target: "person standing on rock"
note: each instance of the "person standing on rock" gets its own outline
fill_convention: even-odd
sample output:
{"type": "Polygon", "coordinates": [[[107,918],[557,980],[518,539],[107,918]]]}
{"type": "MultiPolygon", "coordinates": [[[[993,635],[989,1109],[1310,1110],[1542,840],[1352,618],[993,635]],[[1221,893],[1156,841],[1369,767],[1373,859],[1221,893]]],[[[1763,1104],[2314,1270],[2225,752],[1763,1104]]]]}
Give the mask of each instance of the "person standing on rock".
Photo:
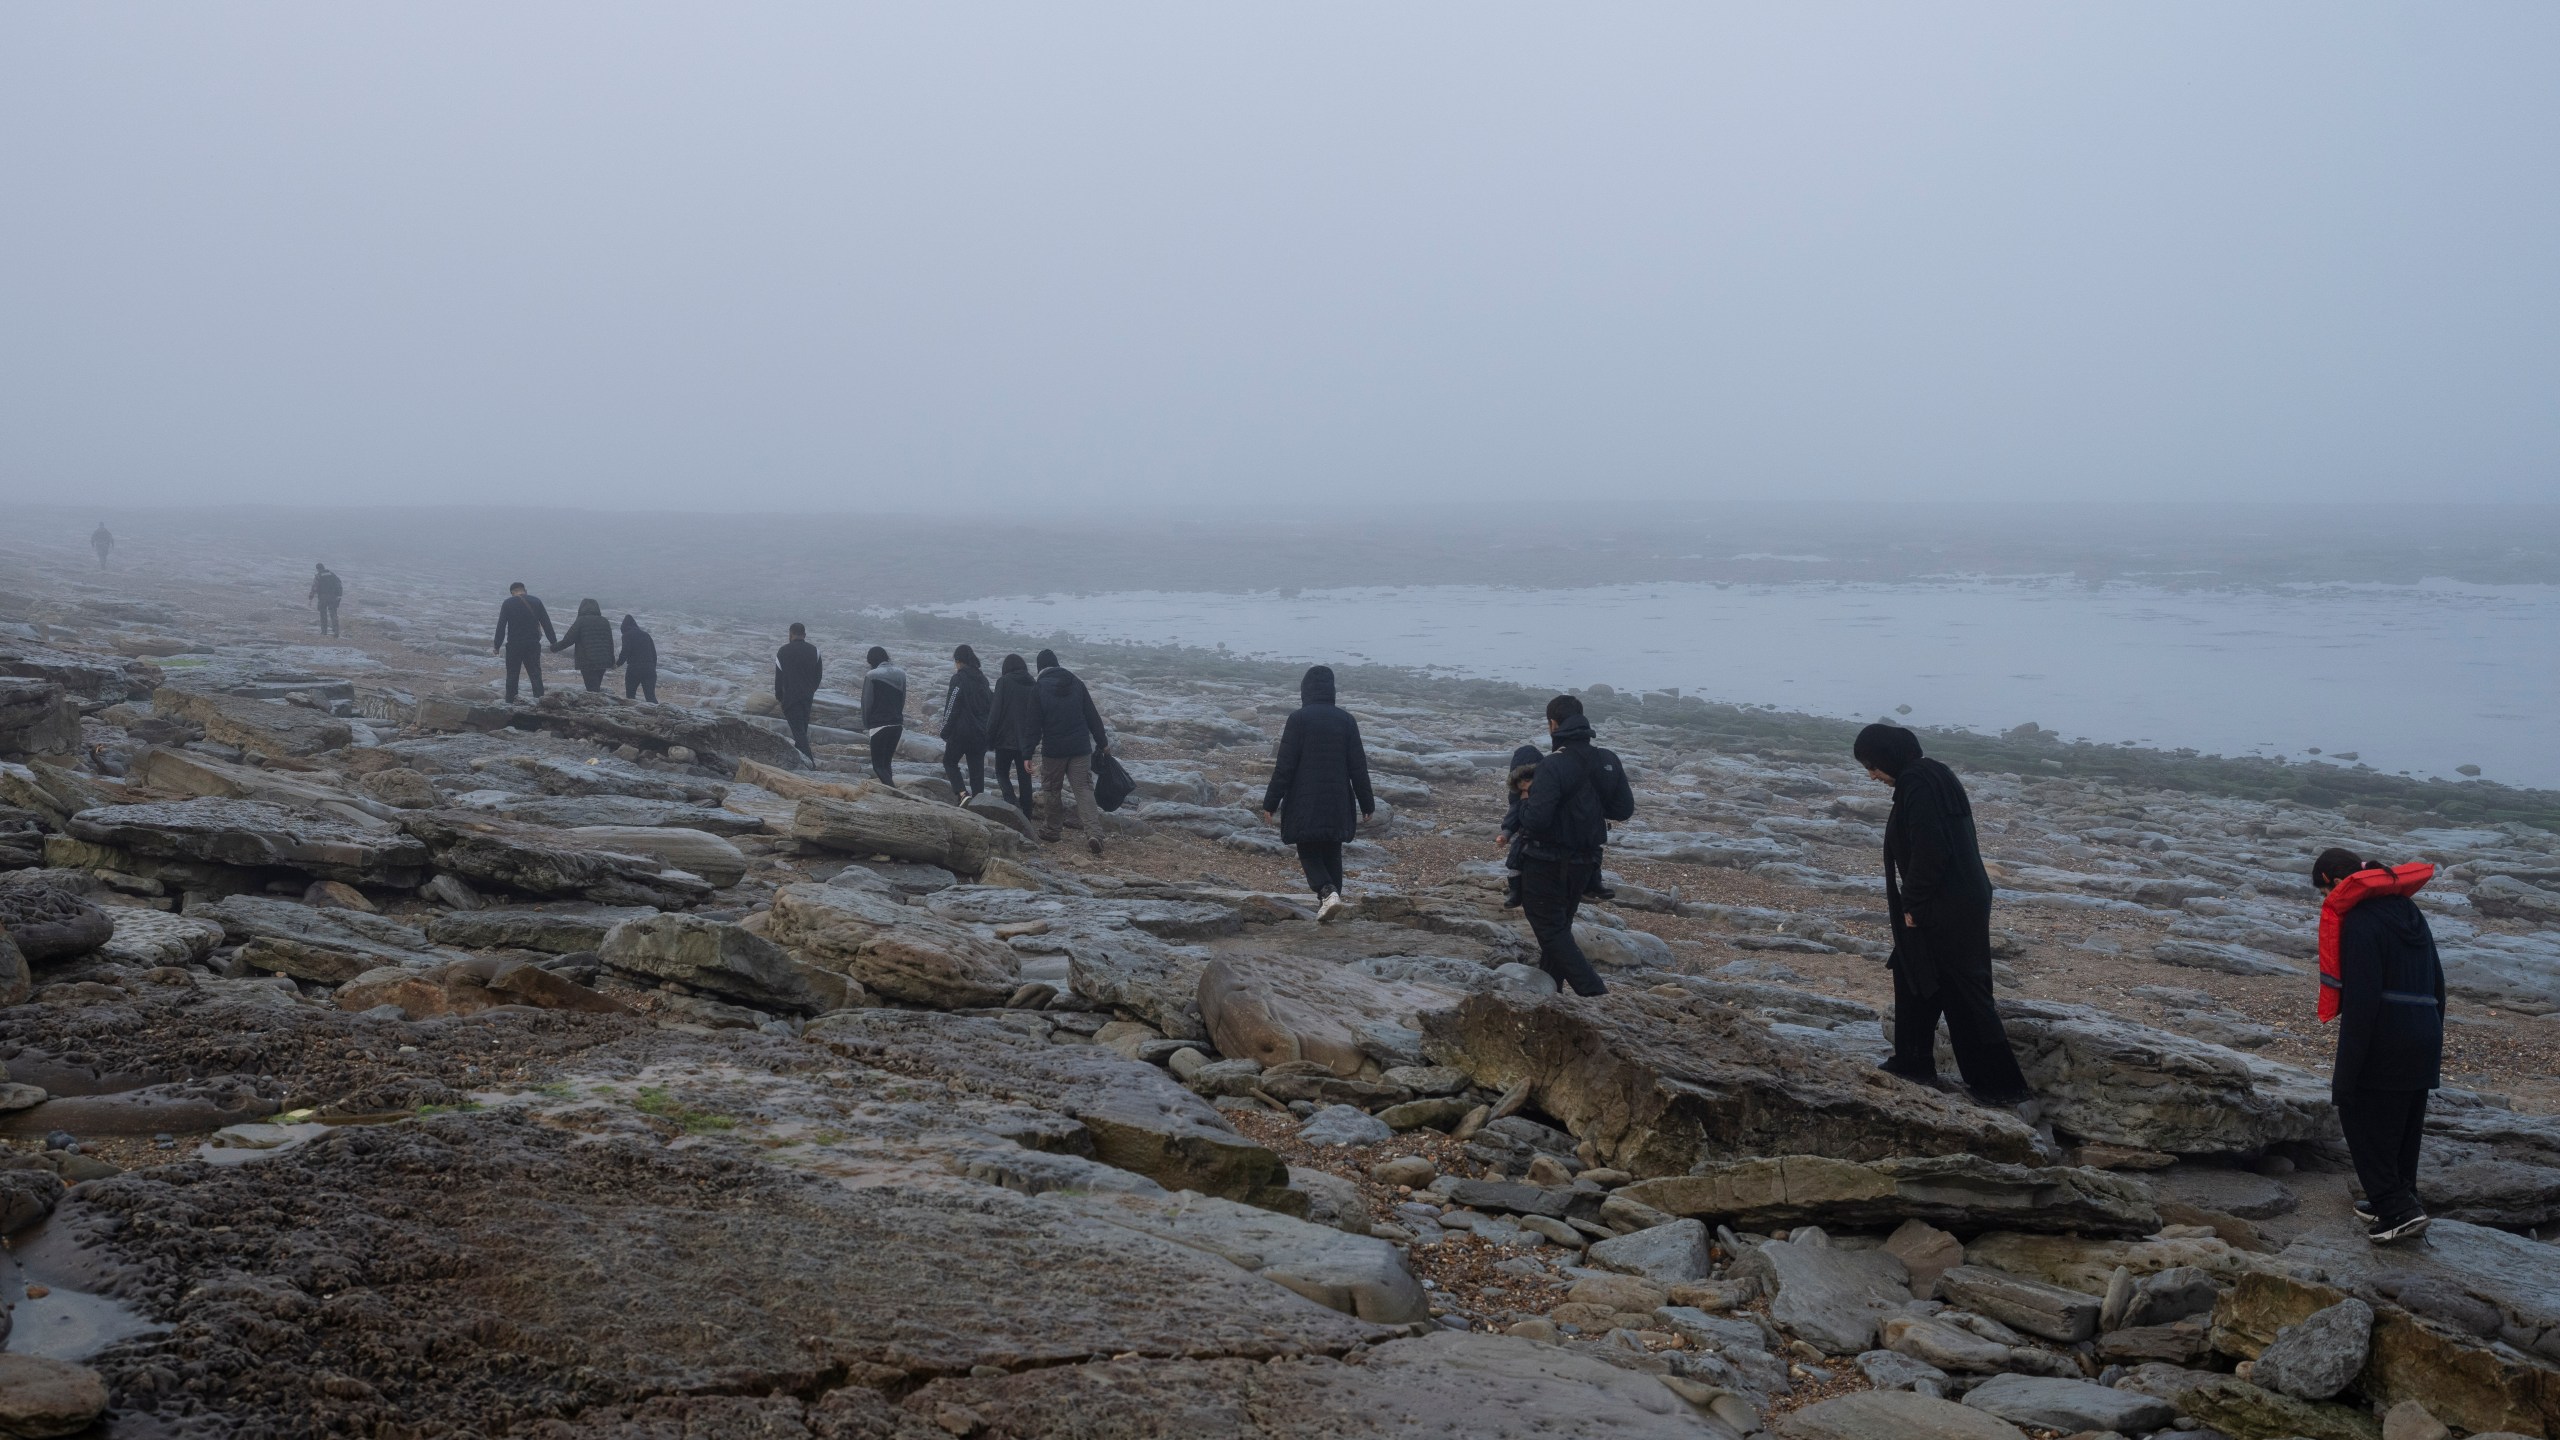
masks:
{"type": "Polygon", "coordinates": [[[1034,793],[1026,758],[1040,747],[1041,727],[1036,688],[1027,663],[1019,654],[1007,654],[1001,663],[999,676],[994,685],[987,733],[1003,797],[1016,805],[1027,820],[1034,814],[1034,793]]]}
{"type": "Polygon", "coordinates": [[[1317,901],[1318,923],[1328,922],[1343,908],[1343,845],[1355,836],[1358,819],[1372,817],[1376,808],[1357,719],[1336,704],[1336,677],[1328,666],[1308,668],[1300,685],[1301,706],[1288,717],[1278,744],[1273,771],[1261,808],[1267,820],[1277,814],[1283,842],[1296,846],[1304,873],[1317,901]]]}
{"type": "Polygon", "coordinates": [[[860,708],[863,725],[869,733],[871,767],[875,777],[882,785],[894,785],[892,762],[903,734],[903,721],[909,680],[883,647],[873,645],[866,654],[867,670],[860,691],[860,708]]]}
{"type": "Polygon", "coordinates": [[[2319,1019],[2339,1022],[2331,1094],[2365,1198],[2358,1211],[2374,1244],[2418,1236],[2430,1225],[2415,1188],[2428,1093],[2440,1085],[2446,983],[2427,919],[2412,898],[2436,873],[2428,863],[2386,867],[2333,847],[2316,858],[2311,878],[2323,897],[2319,931],[2320,980],[2319,1019]]]}
{"type": "Polygon", "coordinates": [[[102,571],[107,568],[108,557],[115,543],[115,538],[102,520],[90,538],[90,543],[98,558],[99,566],[102,571]]]}
{"type": "Polygon", "coordinates": [[[1944,763],[1924,757],[1917,736],[1902,727],[1879,723],[1866,726],[1854,740],[1853,755],[1872,777],[1894,786],[1883,846],[1887,907],[1894,940],[1889,965],[1894,981],[1895,1015],[1892,1055],[1881,1068],[1916,1083],[1937,1084],[1936,1035],[1943,1015],[1964,1084],[1986,1105],[2015,1106],[2032,1098],[1995,1008],[1990,948],[1991,884],[1980,854],[1970,803],[1961,782],[1944,763]]]}
{"type": "Polygon", "coordinates": [[[989,719],[992,707],[992,689],[971,646],[962,643],[953,652],[954,669],[944,696],[944,721],[939,733],[945,744],[942,767],[956,799],[964,800],[984,792],[984,753],[988,747],[989,719]],[[968,785],[963,789],[961,771],[964,757],[968,774],[968,785]]]}
{"type": "Polygon", "coordinates": [[[568,630],[552,647],[554,652],[571,651],[574,665],[580,674],[587,692],[600,694],[604,675],[616,664],[614,630],[603,614],[598,599],[586,598],[581,600],[577,614],[568,630]]]}
{"type": "Polygon", "coordinates": [[[1043,649],[1037,657],[1038,672],[1033,680],[1040,726],[1039,747],[1042,757],[1042,780],[1046,803],[1042,813],[1041,840],[1053,843],[1061,838],[1065,787],[1073,786],[1078,816],[1091,854],[1099,856],[1104,852],[1099,809],[1092,790],[1091,756],[1108,748],[1107,733],[1084,681],[1061,666],[1053,650],[1043,649]]]}
{"type": "Polygon", "coordinates": [[[504,654],[506,663],[505,698],[510,705],[517,701],[519,674],[529,679],[532,698],[538,702],[543,694],[541,659],[544,644],[557,640],[543,601],[529,593],[523,582],[514,582],[500,609],[492,652],[504,654]]]}
{"type": "Polygon", "coordinates": [[[1551,739],[1551,752],[1539,761],[1521,805],[1519,837],[1522,908],[1540,947],[1540,967],[1558,983],[1588,997],[1607,990],[1571,933],[1582,899],[1598,889],[1609,822],[1631,819],[1635,806],[1622,763],[1614,753],[1593,744],[1594,733],[1577,696],[1557,695],[1544,710],[1551,739]]]}
{"type": "Polygon", "coordinates": [[[315,566],[315,574],[308,597],[314,601],[317,609],[319,626],[324,636],[339,637],[338,611],[343,593],[342,581],[322,563],[315,566]]]}
{"type": "Polygon", "coordinates": [[[657,654],[653,637],[638,625],[633,615],[625,614],[620,623],[621,663],[625,673],[625,699],[639,697],[656,704],[655,683],[657,672],[657,654]]]}
{"type": "Polygon", "coordinates": [[[805,624],[794,622],[789,626],[787,643],[775,652],[774,695],[799,753],[815,764],[808,733],[813,703],[823,677],[823,663],[819,652],[806,638],[805,624]]]}

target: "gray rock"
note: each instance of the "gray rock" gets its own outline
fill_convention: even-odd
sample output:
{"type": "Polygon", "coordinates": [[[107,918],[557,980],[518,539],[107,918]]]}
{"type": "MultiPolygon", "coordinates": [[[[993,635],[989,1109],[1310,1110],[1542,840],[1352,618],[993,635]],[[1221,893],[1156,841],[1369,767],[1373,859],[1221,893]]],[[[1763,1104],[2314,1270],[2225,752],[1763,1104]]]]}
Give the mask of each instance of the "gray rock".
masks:
{"type": "Polygon", "coordinates": [[[353,910],[317,908],[275,898],[237,894],[190,913],[218,924],[229,943],[249,945],[242,956],[255,968],[327,983],[342,983],[367,970],[386,965],[421,966],[469,958],[435,944],[419,930],[390,917],[353,910]]]}
{"type": "Polygon", "coordinates": [[[64,829],[71,838],[151,859],[206,863],[250,869],[281,869],[352,884],[411,889],[424,882],[430,872],[428,846],[396,829],[368,819],[364,823],[291,810],[268,802],[201,798],[183,801],[104,806],[71,816],[64,829]]]}
{"type": "Polygon", "coordinates": [[[1767,1231],[1805,1224],[1882,1226],[1913,1219],[1957,1228],[2137,1236],[2156,1232],[2160,1223],[2149,1186],[2136,1179],[2094,1169],[1997,1164],[1968,1155],[1892,1158],[1862,1163],[1807,1154],[1704,1164],[1688,1174],[1640,1181],[1625,1188],[1629,1197],[1669,1213],[1717,1219],[1741,1229],[1767,1231]]]}
{"type": "Polygon", "coordinates": [[[2097,1331],[2102,1299],[1978,1265],[1962,1265],[1939,1277],[1938,1297],[2027,1333],[2069,1344],[2091,1339],[2097,1331]]]}
{"type": "Polygon", "coordinates": [[[2077,1138],[2185,1155],[2254,1152],[2274,1143],[2325,1139],[2336,1132],[2325,1082],[2307,1071],[2114,1016],[2091,1007],[2033,1000],[2003,1000],[2000,1014],[2028,1081],[2042,1103],[2044,1117],[2057,1131],[2077,1138]]]}
{"type": "Polygon", "coordinates": [[[2560,891],[2548,890],[2511,875],[2491,875],[2477,882],[2471,896],[2473,907],[2482,914],[2494,918],[2546,921],[2560,920],[2560,891]]]}
{"type": "Polygon", "coordinates": [[[699,876],[718,889],[736,884],[745,874],[748,860],[735,844],[719,835],[702,830],[662,826],[607,826],[580,826],[567,831],[583,845],[651,859],[665,867],[699,876]]]}
{"type": "Polygon", "coordinates": [[[2011,1374],[1997,1375],[1968,1391],[1961,1403],[2021,1425],[2072,1433],[2096,1431],[2139,1432],[2166,1427],[2178,1413],[2171,1403],[2132,1391],[2114,1389],[2078,1380],[2011,1374]]]}
{"type": "Polygon", "coordinates": [[[1874,1389],[1879,1391],[1906,1390],[1933,1397],[1941,1396],[1949,1377],[1944,1371],[1912,1357],[1889,1350],[1874,1350],[1856,1356],[1856,1364],[1874,1389]]]}
{"type": "Polygon", "coordinates": [[[1180,1198],[1125,1193],[1080,1197],[1069,1202],[1081,1213],[1220,1256],[1330,1308],[1377,1323],[1400,1324],[1429,1318],[1426,1294],[1389,1242],[1228,1200],[1198,1196],[1180,1198]]]}
{"type": "Polygon", "coordinates": [[[651,981],[667,980],[755,1008],[807,1015],[829,1008],[792,959],[777,945],[736,925],[685,914],[660,914],[616,924],[596,950],[605,965],[628,976],[651,981]]]}
{"type": "Polygon", "coordinates": [[[2262,1387],[2303,1400],[2328,1400],[2344,1389],[2363,1369],[2370,1351],[2375,1312],[2362,1300],[2349,1298],[2319,1311],[2296,1324],[2284,1328],[2258,1358],[2252,1381],[2262,1387]]]}
{"type": "Polygon", "coordinates": [[[1769,1316],[1783,1329],[1830,1355],[1855,1355],[1877,1347],[1878,1323],[1885,1315],[1901,1313],[1910,1302],[1909,1273],[1898,1258],[1882,1250],[1850,1250],[1805,1243],[1798,1239],[1763,1243],[1734,1263],[1729,1273],[1732,1278],[1755,1278],[1771,1297],[1769,1316]]]}
{"type": "Polygon", "coordinates": [[[774,897],[767,935],[805,963],[857,979],[866,989],[906,1003],[952,1008],[1001,1006],[1023,981],[1014,952],[977,931],[875,892],[799,883],[782,888],[774,897]]]}
{"type": "Polygon", "coordinates": [[[2212,1275],[2194,1266],[2176,1266],[2134,1280],[2133,1293],[2120,1322],[2126,1328],[2164,1325],[2211,1312],[2222,1291],[2212,1275]]]}
{"type": "Polygon", "coordinates": [[[203,958],[225,939],[223,926],[206,919],[138,908],[118,907],[111,911],[114,933],[100,953],[104,958],[146,968],[186,964],[203,958]]]}
{"type": "Polygon", "coordinates": [[[1707,1278],[1710,1267],[1708,1234],[1703,1221],[1684,1219],[1595,1243],[1588,1249],[1588,1262],[1600,1268],[1635,1275],[1666,1283],[1683,1283],[1707,1278]]]}
{"type": "Polygon", "coordinates": [[[596,846],[568,832],[452,810],[406,812],[401,823],[407,833],[426,843],[437,869],[459,875],[476,884],[538,896],[581,898],[599,903],[679,908],[707,898],[713,887],[699,876],[670,872],[661,862],[596,846]]]}
{"type": "Polygon", "coordinates": [[[1356,1107],[1336,1104],[1319,1110],[1300,1125],[1298,1132],[1300,1138],[1312,1144],[1349,1147],[1366,1146],[1391,1140],[1395,1133],[1388,1125],[1356,1107]]]}
{"type": "Polygon", "coordinates": [[[438,943],[470,949],[531,949],[559,955],[595,951],[615,925],[659,913],[652,907],[585,907],[566,909],[500,908],[455,911],[433,917],[426,927],[427,936],[438,943]]]}
{"type": "Polygon", "coordinates": [[[2023,1431],[1984,1412],[1949,1401],[1900,1390],[1875,1390],[1848,1394],[1797,1410],[1779,1420],[1776,1433],[1785,1440],[2024,1440],[2023,1431]]]}

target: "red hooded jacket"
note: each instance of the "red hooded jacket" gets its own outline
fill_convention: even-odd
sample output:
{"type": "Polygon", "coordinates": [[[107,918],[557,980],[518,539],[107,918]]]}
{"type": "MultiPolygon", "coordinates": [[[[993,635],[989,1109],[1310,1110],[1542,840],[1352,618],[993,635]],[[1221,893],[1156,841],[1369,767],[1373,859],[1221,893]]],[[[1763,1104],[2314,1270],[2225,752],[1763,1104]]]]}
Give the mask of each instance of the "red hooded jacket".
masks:
{"type": "Polygon", "coordinates": [[[2345,914],[2367,899],[2379,896],[2411,896],[2432,880],[2436,867],[2423,862],[2391,867],[2376,867],[2359,871],[2338,881],[2323,900],[2318,932],[2320,985],[2318,1019],[2324,1023],[2334,1020],[2340,1012],[2340,925],[2345,914]]]}

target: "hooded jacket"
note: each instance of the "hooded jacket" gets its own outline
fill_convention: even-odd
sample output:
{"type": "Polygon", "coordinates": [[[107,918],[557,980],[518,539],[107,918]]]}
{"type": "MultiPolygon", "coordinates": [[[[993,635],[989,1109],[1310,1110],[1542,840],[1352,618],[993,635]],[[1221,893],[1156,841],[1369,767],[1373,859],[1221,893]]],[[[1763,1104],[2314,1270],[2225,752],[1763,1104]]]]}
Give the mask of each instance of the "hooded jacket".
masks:
{"type": "Polygon", "coordinates": [[[510,595],[501,605],[492,646],[519,655],[539,655],[544,642],[557,640],[551,621],[540,597],[529,594],[510,595]]]}
{"type": "Polygon", "coordinates": [[[316,570],[309,597],[325,606],[339,604],[343,593],[343,584],[339,576],[325,569],[316,570]]]}
{"type": "Polygon", "coordinates": [[[1034,678],[1024,670],[1001,673],[994,684],[987,733],[988,748],[1016,755],[1028,755],[1039,748],[1042,731],[1034,678]]]}
{"type": "Polygon", "coordinates": [[[1593,744],[1594,733],[1587,716],[1575,715],[1562,722],[1554,733],[1551,752],[1540,760],[1521,805],[1519,854],[1528,859],[1552,862],[1598,864],[1607,841],[1607,822],[1628,820],[1635,813],[1632,793],[1618,755],[1593,744]]]}
{"type": "Polygon", "coordinates": [[[582,599],[576,619],[553,647],[553,651],[574,650],[573,664],[580,672],[601,674],[615,665],[615,637],[613,628],[603,615],[598,600],[582,599]]]}
{"type": "Polygon", "coordinates": [[[1316,665],[1305,673],[1300,687],[1301,707],[1288,717],[1278,744],[1273,771],[1261,809],[1280,814],[1283,843],[1346,842],[1355,837],[1359,817],[1374,815],[1375,803],[1357,719],[1335,704],[1337,682],[1330,668],[1316,665]]]}
{"type": "Polygon", "coordinates": [[[814,699],[823,678],[823,663],[816,646],[804,639],[788,641],[776,651],[773,695],[786,710],[796,708],[805,711],[814,699]]]}
{"type": "Polygon", "coordinates": [[[982,670],[976,666],[962,665],[955,669],[947,684],[944,700],[945,718],[939,734],[950,745],[964,752],[978,752],[988,749],[989,721],[992,704],[992,690],[982,670]]]}
{"type": "Polygon", "coordinates": [[[1090,754],[1108,744],[1105,728],[1084,682],[1072,672],[1058,665],[1041,670],[1034,682],[1040,728],[1040,752],[1050,759],[1066,759],[1090,754]]]}
{"type": "Polygon", "coordinates": [[[863,725],[867,729],[903,725],[908,683],[906,673],[894,663],[885,662],[869,667],[862,683],[859,699],[863,725]]]}
{"type": "Polygon", "coordinates": [[[638,625],[634,617],[627,615],[621,621],[621,662],[629,678],[654,681],[657,669],[657,654],[652,635],[638,625]]]}
{"type": "Polygon", "coordinates": [[[2321,1020],[2339,1020],[2338,1047],[2332,1075],[2332,1095],[2342,1097],[2356,1090],[2430,1091],[2440,1084],[2445,988],[2439,954],[2426,919],[2411,897],[2434,877],[2432,865],[2413,864],[2359,871],[2339,881],[2324,900],[2320,924],[2321,1020]]]}
{"type": "Polygon", "coordinates": [[[1505,867],[1516,870],[1522,857],[1522,818],[1525,801],[1524,782],[1532,780],[1543,755],[1533,746],[1522,745],[1514,750],[1508,770],[1505,787],[1507,802],[1500,832],[1511,843],[1505,867]]]}

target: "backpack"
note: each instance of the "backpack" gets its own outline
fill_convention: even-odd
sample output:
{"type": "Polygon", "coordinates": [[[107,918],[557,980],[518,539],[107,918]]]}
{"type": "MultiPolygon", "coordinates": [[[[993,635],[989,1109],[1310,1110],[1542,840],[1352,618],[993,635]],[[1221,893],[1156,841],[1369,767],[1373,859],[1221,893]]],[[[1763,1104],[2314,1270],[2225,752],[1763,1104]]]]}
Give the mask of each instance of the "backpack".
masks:
{"type": "Polygon", "coordinates": [[[1102,811],[1117,811],[1134,791],[1135,782],[1122,764],[1107,749],[1093,754],[1091,765],[1095,804],[1102,811]]]}

